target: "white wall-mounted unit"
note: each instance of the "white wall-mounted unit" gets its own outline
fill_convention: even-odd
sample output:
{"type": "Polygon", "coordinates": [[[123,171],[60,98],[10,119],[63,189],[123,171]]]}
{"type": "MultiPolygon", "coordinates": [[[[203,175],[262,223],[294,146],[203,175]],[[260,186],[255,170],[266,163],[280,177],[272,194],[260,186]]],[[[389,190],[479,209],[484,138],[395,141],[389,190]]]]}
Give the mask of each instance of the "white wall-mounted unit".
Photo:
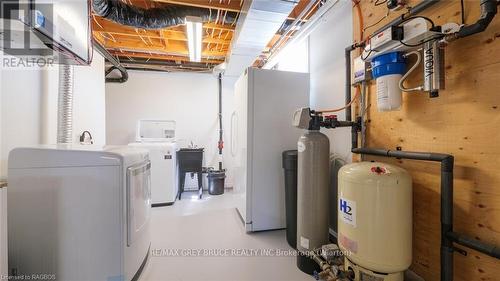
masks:
{"type": "Polygon", "coordinates": [[[0,5],[1,16],[0,27],[3,31],[1,35],[0,46],[8,55],[27,57],[46,57],[54,59],[56,63],[73,64],[89,64],[91,60],[90,7],[87,0],[1,0],[0,5]]]}
{"type": "Polygon", "coordinates": [[[70,280],[77,281],[92,280],[99,281],[120,280],[129,281],[138,276],[143,268],[148,256],[150,244],[150,164],[147,151],[128,147],[47,146],[36,148],[16,148],[9,155],[9,171],[8,208],[9,274],[28,276],[44,274],[53,280],[70,280]]]}
{"type": "Polygon", "coordinates": [[[309,103],[309,74],[249,68],[236,83],[235,96],[235,110],[231,117],[231,126],[229,152],[232,161],[235,166],[234,171],[235,182],[234,187],[237,199],[237,209],[243,221],[247,232],[285,228],[284,185],[284,179],[282,167],[282,152],[286,150],[295,149],[302,130],[292,126],[292,116],[297,108],[308,107],[309,103]]]}

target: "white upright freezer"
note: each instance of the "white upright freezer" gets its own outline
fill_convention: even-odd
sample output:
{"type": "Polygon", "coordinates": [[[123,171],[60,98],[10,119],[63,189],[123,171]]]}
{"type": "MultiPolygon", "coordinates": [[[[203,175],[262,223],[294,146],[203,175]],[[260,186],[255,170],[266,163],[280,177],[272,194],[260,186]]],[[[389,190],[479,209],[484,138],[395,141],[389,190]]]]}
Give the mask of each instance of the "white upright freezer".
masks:
{"type": "Polygon", "coordinates": [[[284,178],[282,164],[282,151],[296,149],[298,138],[304,131],[292,126],[292,115],[297,108],[309,106],[309,74],[252,68],[248,68],[235,84],[235,109],[231,117],[230,143],[229,148],[234,168],[234,187],[238,212],[248,232],[286,228],[284,185],[284,178]]]}

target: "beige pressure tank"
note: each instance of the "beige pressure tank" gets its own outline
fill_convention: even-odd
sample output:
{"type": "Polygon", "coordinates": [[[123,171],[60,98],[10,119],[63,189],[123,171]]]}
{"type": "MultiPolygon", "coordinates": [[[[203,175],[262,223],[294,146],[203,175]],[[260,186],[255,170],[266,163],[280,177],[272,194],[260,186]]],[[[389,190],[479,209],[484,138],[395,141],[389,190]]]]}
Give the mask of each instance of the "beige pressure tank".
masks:
{"type": "Polygon", "coordinates": [[[346,267],[351,267],[356,276],[356,280],[364,280],[363,275],[381,278],[373,280],[403,280],[403,272],[411,266],[412,256],[412,181],[408,172],[401,168],[396,166],[378,162],[361,162],[347,165],[341,168],[339,172],[338,209],[338,225],[339,247],[347,253],[346,267]]]}

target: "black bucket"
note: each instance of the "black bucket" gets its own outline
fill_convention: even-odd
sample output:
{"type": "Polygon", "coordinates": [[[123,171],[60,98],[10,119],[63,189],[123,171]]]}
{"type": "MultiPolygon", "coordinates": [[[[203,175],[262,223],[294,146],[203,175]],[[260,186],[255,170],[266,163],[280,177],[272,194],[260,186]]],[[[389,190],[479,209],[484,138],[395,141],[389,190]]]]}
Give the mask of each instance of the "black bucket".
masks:
{"type": "Polygon", "coordinates": [[[284,173],[285,181],[285,192],[286,226],[286,238],[288,243],[292,248],[296,249],[297,245],[297,177],[297,166],[298,150],[289,150],[283,152],[282,156],[284,173]]]}
{"type": "Polygon", "coordinates": [[[223,171],[209,171],[207,176],[208,180],[208,191],[210,195],[220,195],[224,194],[225,178],[226,178],[225,174],[225,170],[221,170],[223,171]]]}

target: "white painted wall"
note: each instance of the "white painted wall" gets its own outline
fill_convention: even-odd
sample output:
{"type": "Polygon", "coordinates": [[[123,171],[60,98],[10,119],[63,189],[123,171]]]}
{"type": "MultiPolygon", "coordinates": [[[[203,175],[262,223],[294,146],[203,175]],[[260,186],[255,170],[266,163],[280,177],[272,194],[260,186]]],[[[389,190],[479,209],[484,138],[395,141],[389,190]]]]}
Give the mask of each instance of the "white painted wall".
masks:
{"type": "MultiPolygon", "coordinates": [[[[312,109],[338,108],[345,105],[345,66],[344,51],[346,46],[352,44],[352,6],[351,1],[340,1],[322,18],[321,22],[309,37],[309,61],[311,80],[310,105],[312,109]]],[[[333,130],[323,130],[321,131],[329,136],[331,145],[331,152],[338,155],[348,162],[351,162],[351,137],[349,128],[340,128],[333,130]]],[[[344,120],[345,114],[343,111],[338,113],[339,119],[344,120]]]]}
{"type": "MultiPolygon", "coordinates": [[[[57,121],[57,108],[58,66],[47,69],[38,68],[22,69],[14,69],[6,68],[0,69],[0,179],[7,179],[8,154],[14,147],[56,143],[57,121]]],[[[78,144],[78,136],[84,129],[92,132],[96,144],[105,144],[105,106],[104,77],[104,58],[95,52],[92,66],[75,66],[74,71],[74,142],[78,144]]],[[[7,199],[6,188],[0,191],[0,277],[7,275],[6,217],[6,209],[7,199]]]]}
{"type": "Polygon", "coordinates": [[[279,61],[275,67],[275,69],[284,71],[301,72],[305,73],[309,72],[309,41],[306,37],[303,41],[297,42],[292,45],[286,47],[280,55],[279,61]]]}
{"type": "MultiPolygon", "coordinates": [[[[171,73],[130,71],[128,82],[121,84],[106,83],[106,117],[107,139],[109,144],[127,144],[135,141],[136,127],[138,119],[158,119],[173,120],[177,121],[176,136],[178,147],[185,147],[192,142],[199,147],[205,147],[204,166],[218,167],[218,151],[217,147],[218,137],[218,84],[217,77],[211,74],[183,73],[171,73]]],[[[233,93],[230,86],[223,91],[223,118],[224,128],[229,128],[229,117],[232,111],[228,108],[232,103],[232,97],[233,93]]],[[[230,184],[232,179],[228,178],[226,183],[230,184]]]]}
{"type": "MultiPolygon", "coordinates": [[[[57,120],[57,110],[58,66],[48,68],[13,69],[5,68],[0,70],[1,89],[0,87],[0,178],[7,178],[7,166],[8,154],[14,147],[42,144],[56,144],[57,120]]],[[[105,144],[105,119],[104,64],[104,58],[95,52],[92,66],[74,66],[74,123],[73,130],[75,143],[79,142],[78,136],[84,129],[92,132],[96,144],[105,144]]]]}

